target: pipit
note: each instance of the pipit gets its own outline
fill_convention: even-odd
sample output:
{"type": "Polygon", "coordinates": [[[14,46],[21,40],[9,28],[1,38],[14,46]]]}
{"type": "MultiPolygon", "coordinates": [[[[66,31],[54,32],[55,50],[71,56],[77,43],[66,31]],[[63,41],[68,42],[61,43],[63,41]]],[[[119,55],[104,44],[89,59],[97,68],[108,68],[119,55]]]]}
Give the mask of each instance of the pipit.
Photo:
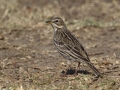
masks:
{"type": "Polygon", "coordinates": [[[55,45],[57,50],[63,57],[67,58],[67,60],[71,61],[78,62],[78,65],[76,69],[75,74],[76,74],[80,65],[80,63],[85,63],[92,69],[94,73],[97,77],[101,76],[101,74],[94,66],[90,61],[90,60],[87,53],[82,45],[79,41],[67,28],[63,20],[59,17],[51,17],[53,18],[48,18],[50,19],[45,22],[48,23],[53,27],[54,31],[54,39],[53,37],[54,43],[55,45]]]}

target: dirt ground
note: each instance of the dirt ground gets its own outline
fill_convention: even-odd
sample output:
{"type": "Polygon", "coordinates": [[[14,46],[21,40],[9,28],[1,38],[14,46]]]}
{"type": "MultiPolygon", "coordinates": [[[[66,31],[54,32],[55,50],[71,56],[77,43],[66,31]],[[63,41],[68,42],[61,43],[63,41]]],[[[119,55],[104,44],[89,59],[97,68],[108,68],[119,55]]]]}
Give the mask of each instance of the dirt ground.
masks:
{"type": "MultiPolygon", "coordinates": [[[[14,0],[0,0],[0,90],[120,90],[120,1],[118,0],[73,0],[57,0],[14,0]],[[93,73],[87,65],[82,64],[78,75],[74,76],[68,73],[67,77],[61,77],[62,72],[66,70],[67,66],[66,59],[61,56],[56,50],[54,46],[52,38],[53,38],[53,28],[49,25],[45,24],[45,20],[51,16],[58,16],[63,18],[69,30],[78,38],[85,48],[88,53],[92,63],[93,63],[98,70],[102,73],[103,77],[95,81],[94,78],[93,73]]],[[[77,63],[72,63],[73,68],[77,66],[77,63]]]]}

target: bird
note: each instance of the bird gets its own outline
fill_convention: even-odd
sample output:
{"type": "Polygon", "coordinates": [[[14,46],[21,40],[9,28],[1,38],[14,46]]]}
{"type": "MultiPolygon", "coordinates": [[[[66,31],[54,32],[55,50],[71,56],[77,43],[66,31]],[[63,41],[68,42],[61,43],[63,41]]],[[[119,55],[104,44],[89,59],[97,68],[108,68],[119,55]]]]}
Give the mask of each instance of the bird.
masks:
{"type": "Polygon", "coordinates": [[[54,33],[53,39],[54,43],[54,44],[58,52],[65,58],[70,62],[78,62],[78,65],[76,69],[75,74],[77,73],[78,69],[79,68],[81,63],[85,63],[86,64],[91,68],[94,73],[95,76],[97,77],[101,76],[101,74],[96,68],[95,66],[94,68],[93,62],[92,64],[87,53],[83,46],[73,33],[70,32],[67,28],[63,20],[59,17],[51,17],[45,22],[49,24],[53,27],[54,33]]]}

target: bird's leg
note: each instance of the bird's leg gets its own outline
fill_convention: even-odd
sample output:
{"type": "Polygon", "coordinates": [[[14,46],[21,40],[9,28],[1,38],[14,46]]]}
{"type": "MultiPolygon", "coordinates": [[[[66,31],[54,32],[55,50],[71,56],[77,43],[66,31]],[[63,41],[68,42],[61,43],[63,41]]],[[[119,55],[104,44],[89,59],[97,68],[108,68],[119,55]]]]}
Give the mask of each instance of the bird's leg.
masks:
{"type": "Polygon", "coordinates": [[[78,70],[80,66],[80,62],[78,62],[78,65],[75,71],[74,75],[76,75],[78,70]]]}

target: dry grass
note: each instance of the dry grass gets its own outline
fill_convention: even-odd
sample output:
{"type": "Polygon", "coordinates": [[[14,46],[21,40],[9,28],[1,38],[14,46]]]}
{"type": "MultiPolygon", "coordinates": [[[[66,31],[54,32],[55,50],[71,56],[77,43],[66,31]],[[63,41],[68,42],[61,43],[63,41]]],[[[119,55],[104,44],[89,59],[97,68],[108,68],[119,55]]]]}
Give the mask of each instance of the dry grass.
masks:
{"type": "MultiPolygon", "coordinates": [[[[119,67],[120,62],[119,51],[120,47],[119,38],[120,30],[119,32],[120,26],[120,12],[119,0],[100,0],[102,1],[96,0],[82,0],[74,2],[66,0],[56,1],[58,0],[53,1],[53,0],[48,1],[46,0],[42,1],[32,0],[26,1],[28,0],[0,0],[0,33],[1,31],[0,37],[4,37],[0,41],[0,57],[1,55],[0,62],[0,89],[3,90],[120,90],[120,72],[119,74],[120,66],[119,67]],[[57,53],[53,46],[52,40],[52,36],[53,32],[52,32],[51,28],[47,27],[44,21],[51,16],[60,16],[65,20],[68,27],[78,38],[82,38],[86,43],[85,45],[88,51],[94,53],[90,56],[91,60],[95,65],[102,73],[104,77],[99,79],[95,82],[90,70],[90,74],[82,74],[80,73],[76,76],[61,77],[60,74],[63,69],[64,71],[67,65],[63,63],[64,59],[56,53],[57,53]],[[64,2],[64,4],[61,3],[64,2]]],[[[86,65],[82,65],[82,69],[89,70],[89,69],[86,65]]],[[[73,64],[74,67],[77,64],[73,64]]]]}

